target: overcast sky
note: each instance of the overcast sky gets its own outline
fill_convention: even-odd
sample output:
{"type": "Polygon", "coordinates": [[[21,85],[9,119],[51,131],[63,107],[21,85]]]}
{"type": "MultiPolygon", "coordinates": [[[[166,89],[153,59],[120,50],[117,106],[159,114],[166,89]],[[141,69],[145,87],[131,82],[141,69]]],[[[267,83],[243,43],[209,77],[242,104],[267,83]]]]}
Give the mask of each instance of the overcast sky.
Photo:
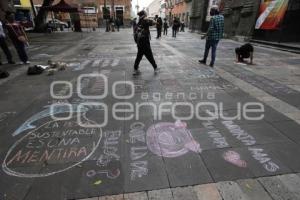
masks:
{"type": "Polygon", "coordinates": [[[137,5],[137,1],[139,2],[140,10],[144,9],[143,8],[148,6],[153,0],[136,0],[132,0],[132,4],[135,11],[135,6],[137,5]]]}

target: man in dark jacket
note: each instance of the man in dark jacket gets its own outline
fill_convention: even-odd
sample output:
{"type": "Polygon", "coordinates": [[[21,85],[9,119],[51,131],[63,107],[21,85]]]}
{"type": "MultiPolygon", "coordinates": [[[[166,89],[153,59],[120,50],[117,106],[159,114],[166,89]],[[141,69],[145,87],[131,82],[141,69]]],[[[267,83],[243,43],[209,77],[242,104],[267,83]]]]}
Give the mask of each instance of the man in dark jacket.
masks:
{"type": "Polygon", "coordinates": [[[164,35],[168,35],[168,30],[169,26],[166,18],[165,17],[163,25],[164,31],[163,29],[164,35]]]}
{"type": "Polygon", "coordinates": [[[140,62],[143,56],[145,55],[148,60],[152,65],[156,74],[158,72],[158,68],[156,63],[154,59],[150,43],[150,31],[149,27],[155,25],[155,22],[151,20],[146,18],[146,12],[143,10],[138,13],[139,19],[134,35],[135,42],[137,43],[138,52],[137,55],[134,66],[134,71],[133,75],[138,75],[140,74],[139,67],[140,62]]]}
{"type": "Polygon", "coordinates": [[[161,17],[159,17],[158,16],[156,25],[157,31],[157,38],[158,40],[161,36],[162,29],[163,23],[161,17]]]}
{"type": "Polygon", "coordinates": [[[115,22],[116,28],[117,26],[117,31],[119,32],[121,24],[121,20],[118,18],[116,18],[115,22]]]}
{"type": "Polygon", "coordinates": [[[176,38],[177,33],[180,26],[180,23],[178,19],[176,18],[174,18],[172,28],[172,33],[173,31],[172,37],[175,37],[176,38]]]}

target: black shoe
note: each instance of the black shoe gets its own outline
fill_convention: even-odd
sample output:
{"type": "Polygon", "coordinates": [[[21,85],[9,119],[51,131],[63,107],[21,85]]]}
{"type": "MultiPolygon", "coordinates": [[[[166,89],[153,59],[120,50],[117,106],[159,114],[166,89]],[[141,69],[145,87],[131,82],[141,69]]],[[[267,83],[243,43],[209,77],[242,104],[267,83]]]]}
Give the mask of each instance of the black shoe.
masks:
{"type": "Polygon", "coordinates": [[[0,70],[0,79],[7,78],[9,75],[10,74],[6,71],[4,71],[0,70]]]}
{"type": "Polygon", "coordinates": [[[214,64],[211,63],[209,66],[212,68],[214,68],[214,64]]]}
{"type": "Polygon", "coordinates": [[[13,61],[8,61],[8,64],[17,64],[13,61]]]}
{"type": "Polygon", "coordinates": [[[0,62],[0,65],[2,65],[2,62],[0,62]]]}
{"type": "Polygon", "coordinates": [[[134,70],[133,74],[131,75],[136,76],[137,76],[141,74],[142,73],[138,70],[134,70]]]}
{"type": "Polygon", "coordinates": [[[199,60],[199,63],[206,65],[206,61],[204,60],[199,60]]]}

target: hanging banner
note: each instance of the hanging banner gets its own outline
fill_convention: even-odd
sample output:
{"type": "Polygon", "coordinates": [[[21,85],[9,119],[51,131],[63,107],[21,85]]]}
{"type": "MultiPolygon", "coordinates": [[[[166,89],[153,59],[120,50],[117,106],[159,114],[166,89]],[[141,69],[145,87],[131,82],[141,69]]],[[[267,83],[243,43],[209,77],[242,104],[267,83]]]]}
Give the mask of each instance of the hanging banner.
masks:
{"type": "Polygon", "coordinates": [[[259,16],[257,20],[255,28],[257,29],[268,30],[274,30],[279,29],[279,26],[283,19],[287,10],[289,0],[261,0],[260,10],[259,12],[259,16]]]}

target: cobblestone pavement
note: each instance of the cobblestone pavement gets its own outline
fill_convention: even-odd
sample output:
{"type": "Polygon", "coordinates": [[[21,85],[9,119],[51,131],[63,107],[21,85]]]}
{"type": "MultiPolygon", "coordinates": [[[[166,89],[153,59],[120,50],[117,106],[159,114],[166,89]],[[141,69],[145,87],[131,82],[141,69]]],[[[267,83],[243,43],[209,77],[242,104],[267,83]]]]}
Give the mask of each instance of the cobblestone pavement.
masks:
{"type": "Polygon", "coordinates": [[[259,199],[263,200],[292,199],[296,200],[300,198],[299,185],[300,187],[300,179],[299,174],[289,174],[285,175],[282,175],[270,177],[263,177],[255,179],[245,179],[234,181],[226,181],[193,186],[170,188],[165,189],[141,192],[98,197],[82,199],[83,200],[187,200],[255,200],[259,199]]]}
{"type": "Polygon", "coordinates": [[[219,44],[217,61],[214,69],[198,63],[203,53],[204,42],[198,34],[186,33],[179,33],[178,38],[164,37],[160,40],[152,39],[151,44],[158,64],[161,70],[155,75],[152,68],[145,58],[141,63],[140,68],[142,72],[140,76],[132,76],[132,68],[136,53],[136,47],[132,38],[131,30],[125,29],[118,33],[109,33],[99,32],[76,34],[72,33],[38,34],[31,35],[32,40],[29,52],[33,64],[46,64],[48,59],[66,62],[70,65],[65,71],[58,71],[48,77],[46,72],[37,76],[26,76],[26,66],[1,66],[10,71],[11,76],[7,79],[0,80],[0,88],[2,92],[0,99],[0,160],[2,164],[0,172],[0,199],[44,200],[81,199],[93,197],[92,199],[211,199],[299,199],[300,146],[300,64],[300,55],[259,47],[255,48],[255,65],[239,65],[234,62],[234,49],[241,44],[230,40],[224,40],[219,44]]]}

